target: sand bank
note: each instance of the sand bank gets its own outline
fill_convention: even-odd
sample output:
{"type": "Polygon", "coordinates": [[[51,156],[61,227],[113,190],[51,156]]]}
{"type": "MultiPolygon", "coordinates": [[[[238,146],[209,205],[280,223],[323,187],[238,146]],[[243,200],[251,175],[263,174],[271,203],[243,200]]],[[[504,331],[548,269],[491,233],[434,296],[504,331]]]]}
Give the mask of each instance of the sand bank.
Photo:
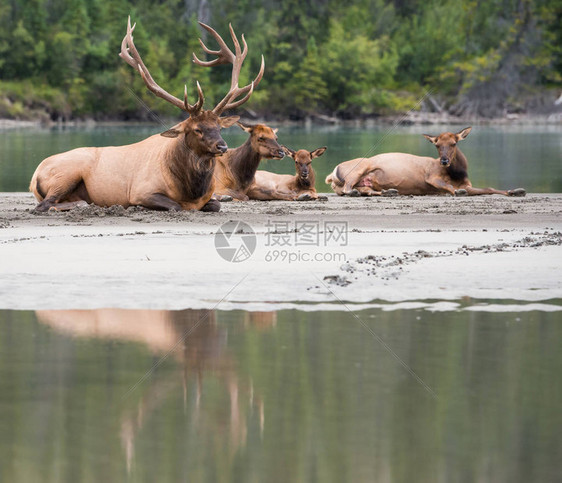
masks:
{"type": "MultiPolygon", "coordinates": [[[[496,310],[496,300],[508,301],[512,310],[561,310],[562,293],[562,194],[531,194],[524,198],[488,197],[455,198],[447,197],[346,198],[331,196],[324,202],[266,202],[224,203],[221,213],[166,213],[116,207],[104,209],[93,206],[64,213],[34,214],[34,197],[24,193],[4,193],[0,195],[0,308],[26,309],[100,308],[104,307],[176,309],[185,308],[208,308],[262,310],[296,307],[306,310],[346,310],[381,305],[389,309],[415,305],[431,310],[496,310]],[[216,230],[229,221],[243,221],[255,232],[254,246],[248,228],[244,228],[252,256],[237,263],[225,260],[215,249],[216,230]]],[[[229,241],[235,249],[242,245],[239,234],[229,241]]],[[[249,253],[238,252],[238,258],[245,258],[249,253]]]]}

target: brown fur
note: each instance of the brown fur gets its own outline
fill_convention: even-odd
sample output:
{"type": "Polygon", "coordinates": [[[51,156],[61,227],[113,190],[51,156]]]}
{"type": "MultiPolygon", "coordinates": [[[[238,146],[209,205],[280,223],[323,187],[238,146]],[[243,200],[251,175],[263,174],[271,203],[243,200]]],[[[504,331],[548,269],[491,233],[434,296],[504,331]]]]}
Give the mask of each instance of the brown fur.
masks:
{"type": "Polygon", "coordinates": [[[224,154],[218,157],[215,172],[215,193],[218,199],[224,195],[231,196],[236,200],[248,200],[247,192],[253,182],[260,161],[267,158],[280,159],[284,158],[284,151],[277,141],[276,130],[262,124],[252,126],[243,124],[239,122],[239,126],[251,135],[244,144],[236,148],[230,149],[224,154]]]}
{"type": "Polygon", "coordinates": [[[302,149],[296,152],[288,148],[284,147],[287,155],[294,159],[296,170],[296,175],[283,175],[272,173],[265,171],[257,171],[252,185],[248,191],[248,195],[250,199],[261,200],[303,200],[318,199],[318,195],[315,188],[315,173],[311,163],[313,159],[320,156],[325,152],[326,148],[322,147],[310,152],[306,150],[302,149]]]}
{"type": "Polygon", "coordinates": [[[402,153],[385,153],[369,158],[354,159],[340,163],[326,179],[326,183],[331,184],[333,190],[339,195],[360,194],[366,196],[379,196],[385,194],[385,190],[396,190],[403,195],[423,195],[436,194],[469,195],[498,194],[513,196],[524,196],[525,192],[522,188],[506,191],[489,188],[473,188],[468,176],[468,163],[466,157],[457,147],[457,143],[467,137],[471,130],[470,126],[455,134],[446,132],[438,136],[423,135],[438,148],[439,155],[437,159],[402,153]]]}
{"type": "Polygon", "coordinates": [[[220,134],[220,128],[234,123],[239,117],[221,118],[209,111],[203,111],[200,115],[186,120],[161,135],[154,135],[138,143],[119,147],[81,148],[49,157],[39,165],[32,178],[30,188],[40,203],[36,209],[44,210],[63,202],[84,200],[102,206],[121,205],[125,207],[139,205],[152,209],[171,209],[174,203],[158,203],[155,193],[168,198],[185,210],[193,209],[200,210],[210,201],[214,188],[213,171],[216,157],[226,145],[220,134]],[[38,183],[43,192],[38,191],[38,183]]]}

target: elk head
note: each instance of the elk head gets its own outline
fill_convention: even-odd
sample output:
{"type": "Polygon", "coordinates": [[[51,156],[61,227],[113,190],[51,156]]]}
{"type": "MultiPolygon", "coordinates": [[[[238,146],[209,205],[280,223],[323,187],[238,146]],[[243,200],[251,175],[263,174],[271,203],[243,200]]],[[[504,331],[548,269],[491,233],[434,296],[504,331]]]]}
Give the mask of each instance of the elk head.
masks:
{"type": "Polygon", "coordinates": [[[199,39],[200,43],[205,53],[218,56],[210,61],[200,61],[194,53],[192,61],[198,65],[208,67],[225,64],[232,64],[231,86],[225,97],[211,110],[203,110],[204,96],[200,85],[197,81],[198,99],[195,104],[189,104],[186,85],[184,89],[184,99],[182,100],[168,93],[157,84],[144,64],[134,44],[132,34],[136,24],[132,26],[128,17],[127,33],[122,42],[121,49],[119,56],[139,72],[148,89],[156,95],[179,108],[189,114],[189,118],[163,133],[162,136],[175,138],[183,136],[186,146],[198,156],[206,154],[217,155],[224,153],[227,149],[226,143],[220,135],[220,128],[229,127],[239,120],[239,116],[221,117],[223,111],[240,106],[248,100],[253,92],[254,87],[260,82],[264,71],[264,59],[262,55],[260,71],[253,82],[241,88],[238,85],[240,71],[248,50],[244,35],[242,35],[243,50],[230,24],[229,29],[235,48],[234,54],[230,49],[219,34],[209,26],[200,22],[198,23],[213,36],[219,45],[219,50],[215,51],[211,50],[199,39]]]}
{"type": "Polygon", "coordinates": [[[457,142],[466,138],[472,129],[471,127],[468,127],[455,134],[448,132],[443,133],[438,136],[432,136],[425,134],[422,135],[438,148],[440,162],[443,167],[449,167],[456,156],[457,152],[457,142]]]}
{"type": "Polygon", "coordinates": [[[328,149],[325,147],[318,148],[310,152],[304,149],[299,150],[295,152],[291,149],[285,146],[283,146],[285,153],[295,161],[297,177],[302,184],[309,185],[314,185],[314,172],[311,165],[313,159],[320,156],[328,149]]]}
{"type": "Polygon", "coordinates": [[[285,152],[282,146],[279,145],[277,141],[277,135],[278,129],[273,129],[263,124],[249,125],[238,122],[236,123],[241,129],[250,134],[250,140],[252,148],[255,152],[259,153],[260,157],[272,159],[281,159],[285,156],[285,152]]]}

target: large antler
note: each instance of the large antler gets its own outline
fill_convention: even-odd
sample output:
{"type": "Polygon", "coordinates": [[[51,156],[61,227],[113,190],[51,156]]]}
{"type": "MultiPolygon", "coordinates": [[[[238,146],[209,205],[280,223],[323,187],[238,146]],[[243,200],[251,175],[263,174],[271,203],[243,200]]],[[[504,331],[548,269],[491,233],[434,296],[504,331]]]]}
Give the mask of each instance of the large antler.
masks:
{"type": "Polygon", "coordinates": [[[143,62],[134,44],[132,34],[135,27],[136,23],[131,27],[130,16],[128,16],[127,33],[122,42],[121,49],[119,56],[123,59],[136,70],[138,70],[148,89],[157,96],[169,102],[179,108],[187,112],[192,116],[196,115],[201,111],[204,101],[204,97],[199,82],[197,82],[198,100],[196,104],[192,105],[188,103],[187,86],[184,89],[184,99],[183,101],[170,94],[159,86],[153,79],[143,62]]]}
{"type": "Polygon", "coordinates": [[[199,41],[203,49],[207,54],[216,55],[216,59],[209,61],[200,61],[194,53],[193,56],[193,62],[201,66],[209,66],[220,65],[229,63],[233,65],[230,90],[226,95],[216,106],[212,111],[219,116],[224,110],[234,108],[240,106],[248,100],[253,92],[254,87],[258,85],[263,76],[265,64],[263,55],[262,55],[260,71],[253,82],[241,88],[238,86],[238,82],[241,68],[248,51],[247,42],[242,34],[243,51],[230,23],[229,29],[235,48],[235,54],[231,51],[222,38],[213,28],[201,22],[198,23],[213,36],[219,45],[220,50],[214,51],[208,48],[200,38],[199,41]],[[245,93],[245,96],[237,101],[235,100],[245,93]]]}

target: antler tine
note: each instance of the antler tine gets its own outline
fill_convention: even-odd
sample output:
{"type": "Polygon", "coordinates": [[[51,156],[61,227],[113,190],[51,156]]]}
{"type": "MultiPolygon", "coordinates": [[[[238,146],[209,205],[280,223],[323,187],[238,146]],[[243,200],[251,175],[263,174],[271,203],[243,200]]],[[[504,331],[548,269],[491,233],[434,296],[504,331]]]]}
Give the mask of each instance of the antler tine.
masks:
{"type": "Polygon", "coordinates": [[[208,67],[230,63],[232,66],[231,85],[229,90],[225,97],[216,105],[212,112],[219,115],[226,109],[236,107],[242,104],[248,100],[252,93],[254,88],[262,79],[265,65],[263,55],[259,73],[255,80],[250,84],[241,88],[238,86],[238,82],[242,65],[248,53],[248,47],[244,35],[241,36],[242,40],[242,47],[231,24],[229,24],[229,30],[234,46],[235,53],[229,48],[221,36],[211,27],[199,21],[199,25],[211,34],[217,42],[219,46],[219,50],[211,50],[207,46],[200,38],[199,41],[205,53],[216,56],[216,58],[209,61],[201,61],[194,52],[193,55],[193,62],[198,65],[208,67]],[[231,102],[242,95],[245,97],[237,101],[231,102]]]}
{"type": "Polygon", "coordinates": [[[236,57],[218,33],[211,27],[199,21],[199,25],[209,32],[215,39],[219,45],[220,49],[218,51],[214,51],[208,48],[200,38],[199,41],[206,53],[213,55],[217,55],[217,58],[210,61],[203,61],[199,60],[194,52],[193,57],[193,62],[202,66],[209,66],[220,65],[230,63],[234,63],[236,57]]]}
{"type": "Polygon", "coordinates": [[[132,32],[136,26],[136,22],[131,28],[130,19],[129,15],[127,25],[127,33],[123,39],[121,46],[121,53],[118,55],[122,58],[136,70],[137,66],[134,60],[131,56],[128,49],[127,44],[129,37],[132,41],[132,32]]]}
{"type": "Polygon", "coordinates": [[[245,60],[245,58],[246,56],[248,51],[248,47],[246,42],[244,34],[241,35],[241,36],[244,48],[243,46],[243,48],[242,55],[245,60]]]}
{"type": "Polygon", "coordinates": [[[230,96],[228,101],[223,110],[236,108],[246,102],[250,97],[253,92],[254,88],[258,85],[261,80],[263,76],[265,67],[265,62],[262,54],[262,58],[260,70],[258,74],[252,83],[242,88],[238,88],[236,92],[231,96],[230,96]],[[230,102],[230,100],[235,99],[242,95],[247,93],[248,94],[239,100],[234,102],[230,102]]]}
{"type": "MultiPolygon", "coordinates": [[[[229,31],[235,47],[236,56],[237,58],[242,55],[240,44],[236,36],[232,26],[230,22],[229,24],[229,31]]],[[[245,56],[243,56],[242,59],[243,60],[245,56]]]]}
{"type": "Polygon", "coordinates": [[[228,102],[224,109],[232,109],[241,105],[247,101],[250,97],[254,90],[255,84],[252,80],[252,83],[246,86],[242,89],[240,89],[236,96],[231,96],[230,99],[233,99],[241,95],[247,91],[247,94],[241,99],[237,101],[233,102],[228,102]]]}
{"type": "Polygon", "coordinates": [[[215,51],[210,49],[206,46],[202,40],[203,39],[198,39],[199,42],[203,49],[207,54],[214,55],[219,55],[220,53],[220,51],[215,51]]]}
{"type": "Polygon", "coordinates": [[[163,99],[181,109],[188,112],[192,116],[197,114],[203,106],[204,98],[200,85],[197,83],[199,98],[197,103],[193,106],[187,103],[187,87],[185,88],[183,101],[172,95],[160,87],[153,79],[149,71],[144,64],[141,57],[134,44],[132,33],[136,25],[136,23],[131,27],[130,15],[127,22],[127,33],[123,39],[119,56],[132,67],[139,72],[148,89],[158,97],[163,99]]]}
{"type": "Polygon", "coordinates": [[[204,102],[204,97],[202,89],[198,81],[197,81],[198,99],[197,103],[193,105],[189,104],[188,101],[187,87],[188,86],[184,85],[184,100],[185,110],[191,114],[189,115],[194,115],[202,109],[204,102]]]}

